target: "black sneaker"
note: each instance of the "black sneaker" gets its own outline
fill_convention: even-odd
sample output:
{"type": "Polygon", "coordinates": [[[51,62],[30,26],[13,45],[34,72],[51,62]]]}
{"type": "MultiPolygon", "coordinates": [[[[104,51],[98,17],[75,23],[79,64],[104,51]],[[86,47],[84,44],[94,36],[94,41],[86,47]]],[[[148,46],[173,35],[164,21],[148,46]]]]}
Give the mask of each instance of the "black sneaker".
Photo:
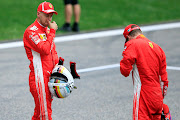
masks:
{"type": "Polygon", "coordinates": [[[61,28],[58,28],[58,31],[62,31],[69,32],[71,31],[71,28],[69,23],[65,23],[61,28]]]}
{"type": "Polygon", "coordinates": [[[81,31],[79,30],[79,26],[78,23],[74,22],[76,23],[73,24],[72,31],[77,32],[81,31]]]}

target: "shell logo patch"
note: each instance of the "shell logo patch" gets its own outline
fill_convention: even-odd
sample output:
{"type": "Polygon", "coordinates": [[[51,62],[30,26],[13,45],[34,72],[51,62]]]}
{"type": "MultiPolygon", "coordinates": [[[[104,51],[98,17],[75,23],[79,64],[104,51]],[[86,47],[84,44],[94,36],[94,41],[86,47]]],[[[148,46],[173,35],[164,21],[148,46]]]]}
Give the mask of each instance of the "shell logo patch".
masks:
{"type": "Polygon", "coordinates": [[[52,8],[52,4],[49,4],[49,7],[52,8]]]}
{"type": "Polygon", "coordinates": [[[149,41],[149,45],[152,49],[153,48],[153,44],[150,42],[149,41]]]}

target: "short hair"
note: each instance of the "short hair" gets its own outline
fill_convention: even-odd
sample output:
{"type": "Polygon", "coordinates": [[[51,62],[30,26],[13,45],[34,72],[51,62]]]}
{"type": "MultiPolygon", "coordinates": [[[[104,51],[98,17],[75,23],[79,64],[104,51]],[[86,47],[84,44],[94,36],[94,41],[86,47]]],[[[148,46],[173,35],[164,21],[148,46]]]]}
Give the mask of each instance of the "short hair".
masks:
{"type": "MultiPolygon", "coordinates": [[[[128,34],[133,37],[137,35],[138,33],[142,34],[142,31],[140,29],[136,29],[132,31],[128,34]]],[[[131,28],[138,27],[136,25],[132,25],[131,28]]]]}

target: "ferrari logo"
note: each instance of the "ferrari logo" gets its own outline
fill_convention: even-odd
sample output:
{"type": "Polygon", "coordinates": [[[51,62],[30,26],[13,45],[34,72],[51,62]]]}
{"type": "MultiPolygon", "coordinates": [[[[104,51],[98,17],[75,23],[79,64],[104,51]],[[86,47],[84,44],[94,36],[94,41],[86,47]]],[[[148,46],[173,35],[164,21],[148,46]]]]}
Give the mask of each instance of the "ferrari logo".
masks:
{"type": "Polygon", "coordinates": [[[41,40],[46,41],[46,39],[47,39],[45,34],[40,34],[40,36],[41,40]]]}
{"type": "Polygon", "coordinates": [[[48,29],[47,33],[49,34],[50,32],[48,29]]]}
{"type": "Polygon", "coordinates": [[[153,48],[153,44],[150,42],[149,41],[149,45],[152,49],[153,48]]]}
{"type": "Polygon", "coordinates": [[[49,7],[52,8],[52,4],[49,4],[49,7]]]}

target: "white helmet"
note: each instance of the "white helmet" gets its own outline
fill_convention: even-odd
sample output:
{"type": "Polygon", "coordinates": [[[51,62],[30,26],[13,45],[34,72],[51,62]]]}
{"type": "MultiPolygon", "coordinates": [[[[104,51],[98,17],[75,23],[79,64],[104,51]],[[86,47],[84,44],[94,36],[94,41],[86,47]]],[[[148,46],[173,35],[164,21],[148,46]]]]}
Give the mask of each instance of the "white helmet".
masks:
{"type": "Polygon", "coordinates": [[[64,66],[60,65],[56,65],[52,72],[52,74],[50,78],[50,82],[48,82],[48,84],[50,91],[52,95],[58,98],[65,98],[70,95],[70,94],[74,88],[77,88],[74,85],[74,80],[72,75],[71,74],[64,66]]]}

